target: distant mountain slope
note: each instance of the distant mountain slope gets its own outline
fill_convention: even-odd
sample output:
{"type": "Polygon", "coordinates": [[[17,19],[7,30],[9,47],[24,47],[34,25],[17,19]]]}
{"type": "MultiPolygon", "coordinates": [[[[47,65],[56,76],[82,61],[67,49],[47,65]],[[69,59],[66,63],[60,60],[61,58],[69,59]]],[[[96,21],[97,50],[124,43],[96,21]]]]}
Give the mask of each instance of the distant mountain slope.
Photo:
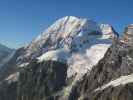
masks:
{"type": "Polygon", "coordinates": [[[0,45],[0,67],[7,62],[8,62],[13,55],[13,53],[15,50],[9,48],[1,44],[0,45]]]}

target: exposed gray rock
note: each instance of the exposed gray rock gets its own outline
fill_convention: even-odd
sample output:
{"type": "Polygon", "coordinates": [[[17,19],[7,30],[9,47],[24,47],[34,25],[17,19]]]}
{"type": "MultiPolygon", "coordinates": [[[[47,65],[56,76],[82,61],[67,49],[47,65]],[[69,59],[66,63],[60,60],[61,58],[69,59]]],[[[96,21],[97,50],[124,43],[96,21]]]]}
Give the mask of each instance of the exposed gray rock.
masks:
{"type": "Polygon", "coordinates": [[[133,40],[133,31],[129,31],[130,28],[131,29],[131,26],[128,26],[125,31],[124,35],[124,39],[121,40],[116,42],[117,43],[113,44],[107,52],[104,58],[94,67],[90,73],[86,74],[81,82],[77,84],[77,87],[75,87],[75,90],[79,96],[79,100],[132,100],[133,94],[132,92],[133,88],[132,74],[133,72],[133,45],[130,45],[133,43],[132,38],[133,40]],[[126,35],[126,39],[125,41],[125,37],[126,35]]]}
{"type": "Polygon", "coordinates": [[[59,62],[53,61],[48,61],[40,63],[39,63],[36,61],[32,61],[20,74],[19,80],[18,83],[18,100],[55,100],[55,98],[59,98],[56,95],[60,96],[59,95],[58,93],[62,91],[64,87],[68,84],[67,81],[67,70],[68,66],[65,64],[59,62]]]}
{"type": "Polygon", "coordinates": [[[128,25],[125,29],[125,33],[123,37],[123,40],[129,44],[127,45],[133,45],[133,37],[132,39],[133,35],[133,24],[128,25]]]}

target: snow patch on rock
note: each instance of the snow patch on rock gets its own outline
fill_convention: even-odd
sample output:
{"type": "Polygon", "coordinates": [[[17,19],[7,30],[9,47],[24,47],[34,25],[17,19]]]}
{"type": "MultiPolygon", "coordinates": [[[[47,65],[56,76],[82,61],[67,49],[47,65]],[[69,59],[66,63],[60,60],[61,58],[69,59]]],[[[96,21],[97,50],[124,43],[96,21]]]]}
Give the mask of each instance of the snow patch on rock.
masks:
{"type": "Polygon", "coordinates": [[[131,75],[123,76],[122,76],[115,80],[113,80],[110,82],[104,85],[99,88],[95,89],[95,91],[99,91],[100,90],[101,91],[111,86],[114,87],[116,87],[120,85],[125,85],[129,83],[133,83],[133,74],[129,74],[131,75]]]}
{"type": "Polygon", "coordinates": [[[57,61],[62,62],[66,62],[68,58],[70,55],[70,53],[64,49],[59,49],[55,50],[52,50],[45,53],[36,59],[38,59],[38,62],[41,62],[49,60],[57,61]]]}

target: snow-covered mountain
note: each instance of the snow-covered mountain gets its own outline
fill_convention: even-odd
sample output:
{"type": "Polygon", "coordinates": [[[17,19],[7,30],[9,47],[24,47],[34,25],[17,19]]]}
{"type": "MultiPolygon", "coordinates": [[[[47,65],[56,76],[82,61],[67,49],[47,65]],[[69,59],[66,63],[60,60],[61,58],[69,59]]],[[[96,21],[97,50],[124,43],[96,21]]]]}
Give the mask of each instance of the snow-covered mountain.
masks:
{"type": "MultiPolygon", "coordinates": [[[[117,41],[118,33],[114,31],[113,27],[108,24],[99,24],[92,20],[84,18],[80,18],[72,16],[66,16],[56,21],[56,22],[43,32],[28,45],[23,47],[16,51],[14,56],[9,62],[4,72],[4,76],[0,79],[4,79],[0,86],[2,92],[1,92],[0,99],[4,95],[7,100],[10,98],[5,95],[9,91],[13,91],[10,89],[15,88],[13,92],[9,96],[13,95],[13,100],[17,97],[13,93],[19,94],[19,100],[23,100],[29,98],[31,98],[27,100],[42,100],[42,98],[34,98],[33,94],[38,95],[43,97],[47,96],[45,100],[50,100],[49,96],[55,96],[59,93],[63,97],[68,98],[71,94],[78,81],[81,80],[85,74],[90,72],[93,67],[98,64],[98,63],[104,56],[106,52],[113,42],[117,41]],[[36,90],[41,92],[36,93],[35,89],[36,90]],[[7,88],[11,86],[13,88],[7,88]],[[29,87],[33,87],[30,90],[29,87]],[[22,69],[23,70],[19,70],[19,68],[22,69]],[[29,90],[32,92],[27,92],[29,90]],[[19,93],[16,92],[19,91],[19,93]]],[[[59,100],[74,100],[72,99],[65,99],[63,98],[59,100]]]]}
{"type": "Polygon", "coordinates": [[[0,45],[0,67],[7,62],[8,62],[13,55],[14,50],[7,47],[1,44],[0,45]]]}
{"type": "MultiPolygon", "coordinates": [[[[30,63],[20,75],[19,88],[19,100],[26,100],[24,99],[33,100],[43,100],[41,99],[48,100],[132,100],[133,96],[133,25],[130,25],[126,27],[126,28],[122,38],[115,41],[110,47],[107,51],[103,58],[98,62],[98,64],[93,67],[93,70],[87,72],[81,80],[76,82],[74,85],[75,81],[74,83],[75,76],[69,80],[65,77],[67,76],[66,71],[71,67],[66,64],[60,63],[57,58],[52,60],[57,60],[55,61],[47,61],[46,56],[45,57],[46,54],[51,56],[51,60],[53,55],[48,54],[48,52],[42,56],[40,57],[39,58],[39,62],[35,60],[30,63]]],[[[56,54],[55,51],[51,51],[54,55],[53,57],[57,57],[60,51],[59,50],[56,54]]],[[[92,55],[97,56],[97,54],[91,54],[90,59],[91,57],[93,61],[92,55]]],[[[81,61],[80,59],[79,61],[75,61],[76,63],[80,63],[81,61]]],[[[79,73],[77,73],[78,76],[80,72],[82,72],[83,71],[79,69],[79,73]]],[[[85,62],[81,67],[84,68],[84,66],[85,62]]],[[[94,47],[97,44],[93,44],[94,47]]],[[[89,61],[86,63],[90,63],[89,61]]],[[[65,55],[60,55],[63,56],[65,55]]],[[[82,55],[81,58],[82,60],[82,55]]]]}
{"type": "Polygon", "coordinates": [[[117,39],[118,35],[114,30],[112,26],[107,24],[99,24],[92,20],[87,19],[83,18],[79,18],[72,16],[67,16],[58,20],[40,35],[36,38],[26,47],[25,46],[25,51],[23,55],[19,57],[18,61],[22,61],[26,62],[21,65],[21,66],[25,65],[31,59],[38,58],[39,62],[46,60],[51,60],[63,62],[67,63],[69,65],[68,72],[68,77],[70,77],[78,73],[79,73],[79,77],[83,75],[89,70],[91,70],[92,66],[96,65],[98,61],[102,58],[107,50],[115,39],[117,39]]]}
{"type": "Polygon", "coordinates": [[[107,24],[100,24],[100,25],[95,22],[96,21],[86,19],[84,18],[79,18],[71,16],[66,16],[68,17],[64,17],[58,20],[52,25],[47,29],[40,35],[31,42],[25,49],[26,49],[25,56],[27,57],[32,55],[33,58],[41,54],[38,53],[46,52],[50,50],[53,50],[59,48],[65,48],[63,47],[70,49],[68,48],[74,49],[72,48],[79,50],[77,49],[82,48],[78,46],[81,44],[81,45],[85,43],[83,42],[88,42],[92,40],[87,39],[91,37],[94,42],[96,37],[100,37],[106,39],[108,39],[117,35],[115,31],[113,30],[112,26],[111,26],[107,24]],[[93,38],[94,36],[94,40],[93,38]]]}

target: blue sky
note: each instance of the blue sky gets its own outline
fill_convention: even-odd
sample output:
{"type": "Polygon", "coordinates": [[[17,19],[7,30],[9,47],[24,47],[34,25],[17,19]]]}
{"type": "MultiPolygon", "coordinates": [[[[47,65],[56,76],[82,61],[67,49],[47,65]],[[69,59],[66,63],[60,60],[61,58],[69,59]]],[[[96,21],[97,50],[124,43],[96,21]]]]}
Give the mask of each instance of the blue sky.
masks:
{"type": "Polygon", "coordinates": [[[56,20],[62,17],[71,15],[74,16],[83,17],[93,19],[98,22],[101,23],[108,23],[113,25],[117,32],[122,32],[124,27],[128,24],[133,23],[133,0],[0,0],[0,43],[1,43],[13,48],[17,48],[22,46],[28,43],[38,35],[46,28],[50,25],[56,20]]]}

